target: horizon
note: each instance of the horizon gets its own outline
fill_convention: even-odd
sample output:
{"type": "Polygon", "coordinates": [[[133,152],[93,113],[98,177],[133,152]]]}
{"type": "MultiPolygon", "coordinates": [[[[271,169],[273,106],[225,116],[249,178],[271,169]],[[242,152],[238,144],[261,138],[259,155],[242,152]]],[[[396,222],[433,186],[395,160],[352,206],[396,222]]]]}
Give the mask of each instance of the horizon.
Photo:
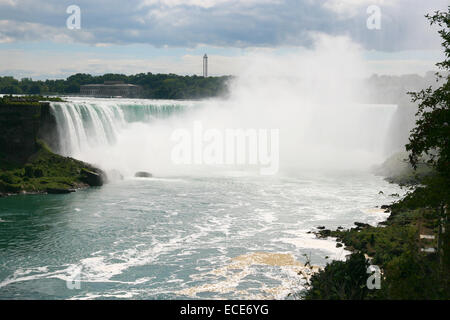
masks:
{"type": "MultiPolygon", "coordinates": [[[[67,81],[68,78],[74,76],[81,74],[85,75],[89,75],[93,77],[103,77],[107,75],[117,75],[124,76],[128,77],[133,76],[140,74],[165,75],[173,75],[177,77],[204,77],[200,74],[187,74],[165,73],[153,73],[150,71],[144,72],[132,74],[118,73],[107,73],[99,74],[79,73],[71,74],[64,78],[46,79],[35,79],[30,77],[18,78],[8,75],[0,75],[0,77],[13,77],[16,81],[21,81],[24,79],[28,79],[32,81],[59,81],[57,80],[67,81]]],[[[362,78],[363,80],[367,80],[373,77],[398,77],[419,76],[423,78],[427,77],[428,74],[434,74],[438,70],[432,70],[424,71],[422,74],[418,73],[389,74],[384,74],[374,73],[367,75],[362,78]]],[[[208,76],[208,78],[234,78],[239,76],[230,74],[220,75],[208,76]]],[[[103,81],[108,81],[107,79],[103,81]]],[[[6,93],[2,95],[7,95],[6,93]]]]}

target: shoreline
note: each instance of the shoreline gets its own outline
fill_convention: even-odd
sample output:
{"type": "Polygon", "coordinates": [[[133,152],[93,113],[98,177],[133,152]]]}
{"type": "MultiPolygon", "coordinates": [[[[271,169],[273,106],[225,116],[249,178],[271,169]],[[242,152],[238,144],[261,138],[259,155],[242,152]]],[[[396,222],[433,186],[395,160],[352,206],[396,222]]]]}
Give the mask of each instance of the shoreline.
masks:
{"type": "MultiPolygon", "coordinates": [[[[435,190],[419,184],[407,184],[410,188],[406,195],[388,205],[381,206],[389,216],[375,226],[364,223],[354,222],[355,226],[348,229],[340,228],[333,230],[323,227],[316,231],[310,231],[320,239],[334,240],[351,253],[344,262],[334,260],[312,278],[307,289],[303,291],[302,298],[306,300],[339,299],[361,300],[384,299],[391,300],[402,299],[442,299],[450,294],[448,286],[448,273],[446,273],[442,256],[439,239],[442,225],[439,210],[430,205],[428,197],[434,195],[435,190]],[[369,286],[369,281],[374,272],[372,268],[379,271],[379,287],[374,288],[369,286]]],[[[399,177],[390,178],[386,176],[385,180],[390,183],[399,177]]]]}

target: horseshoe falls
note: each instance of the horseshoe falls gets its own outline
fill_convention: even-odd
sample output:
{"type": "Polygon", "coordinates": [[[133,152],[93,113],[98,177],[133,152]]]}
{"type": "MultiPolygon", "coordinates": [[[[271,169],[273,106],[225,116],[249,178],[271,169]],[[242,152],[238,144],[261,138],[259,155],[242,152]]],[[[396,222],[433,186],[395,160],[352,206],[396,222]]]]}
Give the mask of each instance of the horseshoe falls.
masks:
{"type": "Polygon", "coordinates": [[[305,101],[266,103],[257,97],[253,102],[238,100],[180,101],[104,99],[69,97],[66,102],[51,102],[51,109],[57,124],[59,153],[92,163],[107,172],[110,182],[101,187],[84,189],[68,195],[17,196],[0,199],[0,298],[77,299],[195,299],[202,298],[255,299],[284,299],[303,288],[306,279],[298,273],[309,271],[304,266],[307,257],[317,269],[333,259],[343,259],[348,252],[330,240],[318,239],[308,231],[325,224],[328,228],[349,227],[356,221],[374,224],[385,219],[387,214],[376,207],[390,201],[389,194],[403,192],[398,186],[389,184],[369,171],[371,165],[381,162],[390,153],[385,147],[390,122],[396,109],[394,105],[340,105],[338,109],[326,103],[312,105],[305,101]],[[272,175],[260,175],[252,164],[173,164],[173,131],[181,129],[194,137],[195,123],[202,125],[201,141],[205,148],[211,140],[207,133],[222,133],[229,129],[279,129],[279,171],[272,175]],[[153,173],[153,178],[135,178],[137,170],[153,173]]]}
{"type": "MultiPolygon", "coordinates": [[[[279,158],[281,172],[304,171],[366,170],[372,165],[382,162],[389,154],[386,145],[389,127],[396,109],[396,105],[368,105],[360,104],[344,105],[334,108],[324,105],[305,106],[292,104],[276,108],[256,102],[244,108],[238,102],[217,100],[203,101],[172,101],[75,98],[70,102],[51,104],[52,112],[56,119],[58,136],[57,153],[86,161],[98,166],[107,171],[112,170],[126,176],[133,176],[136,171],[148,171],[158,175],[183,175],[193,173],[204,175],[229,173],[233,171],[250,173],[254,166],[235,163],[208,165],[201,163],[184,165],[174,164],[172,151],[176,145],[173,135],[178,130],[185,130],[193,140],[195,123],[202,126],[200,141],[191,141],[192,149],[196,143],[204,149],[208,144],[208,131],[213,130],[224,136],[227,130],[250,130],[254,128],[279,131],[279,158]]],[[[244,143],[252,142],[247,139],[244,143]]]]}

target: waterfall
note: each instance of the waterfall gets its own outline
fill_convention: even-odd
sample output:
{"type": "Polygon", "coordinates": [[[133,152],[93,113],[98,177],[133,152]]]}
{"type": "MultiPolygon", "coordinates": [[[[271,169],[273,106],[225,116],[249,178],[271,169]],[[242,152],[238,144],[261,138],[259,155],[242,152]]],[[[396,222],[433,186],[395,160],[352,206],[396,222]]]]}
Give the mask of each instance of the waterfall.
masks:
{"type": "Polygon", "coordinates": [[[118,101],[107,101],[100,99],[86,99],[72,102],[51,102],[51,109],[57,121],[59,136],[61,150],[57,151],[63,155],[82,157],[84,151],[101,146],[112,145],[117,142],[117,138],[121,131],[127,124],[135,122],[149,123],[155,119],[167,117],[177,112],[181,112],[186,107],[178,103],[156,103],[152,104],[129,101],[122,102],[118,101]]]}
{"type": "MultiPolygon", "coordinates": [[[[271,104],[257,100],[244,102],[239,100],[178,101],[171,102],[148,100],[133,101],[118,99],[78,99],[68,102],[51,102],[51,108],[57,122],[60,148],[59,153],[98,165],[105,170],[118,170],[125,175],[132,175],[139,170],[164,174],[177,174],[202,170],[211,170],[211,166],[177,166],[170,157],[174,144],[172,140],[172,133],[179,128],[192,132],[192,123],[201,123],[205,130],[212,129],[222,133],[229,129],[280,129],[280,150],[279,154],[280,168],[284,167],[288,172],[313,169],[342,170],[362,169],[381,162],[388,156],[387,143],[389,139],[389,129],[397,107],[393,105],[339,104],[311,104],[293,100],[275,107],[271,104]]],[[[200,143],[208,143],[207,139],[200,143]]]]}

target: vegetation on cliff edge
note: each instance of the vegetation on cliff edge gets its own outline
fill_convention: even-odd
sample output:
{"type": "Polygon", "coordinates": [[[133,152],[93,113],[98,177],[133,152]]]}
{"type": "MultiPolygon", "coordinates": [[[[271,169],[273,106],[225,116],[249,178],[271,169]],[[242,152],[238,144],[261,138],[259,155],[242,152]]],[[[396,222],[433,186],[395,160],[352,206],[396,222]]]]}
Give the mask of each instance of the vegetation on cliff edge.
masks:
{"type": "Polygon", "coordinates": [[[12,95],[6,95],[2,97],[0,97],[0,105],[32,105],[34,104],[39,105],[39,102],[48,101],[60,102],[64,102],[64,100],[59,97],[53,97],[38,95],[15,96],[12,95]]]}
{"type": "Polygon", "coordinates": [[[23,192],[28,193],[42,193],[46,192],[53,193],[66,193],[78,188],[86,187],[90,185],[101,185],[102,181],[102,172],[88,164],[69,157],[64,157],[54,153],[41,141],[37,141],[38,147],[38,151],[30,157],[25,165],[5,161],[4,159],[0,159],[0,195],[4,194],[19,193],[23,192]]]}

